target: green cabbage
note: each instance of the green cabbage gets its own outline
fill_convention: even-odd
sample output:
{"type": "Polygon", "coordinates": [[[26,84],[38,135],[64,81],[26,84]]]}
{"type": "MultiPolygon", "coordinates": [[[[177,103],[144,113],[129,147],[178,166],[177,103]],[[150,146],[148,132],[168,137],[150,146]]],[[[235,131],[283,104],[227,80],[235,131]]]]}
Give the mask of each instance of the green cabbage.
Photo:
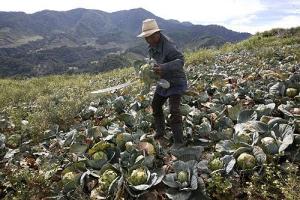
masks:
{"type": "Polygon", "coordinates": [[[118,134],[117,134],[116,138],[116,142],[117,146],[121,148],[125,148],[125,146],[126,142],[130,140],[131,138],[131,134],[127,133],[120,133],[118,134]]]}
{"type": "Polygon", "coordinates": [[[156,153],[154,145],[148,142],[140,142],[139,145],[139,149],[142,150],[147,151],[145,152],[149,155],[155,155],[156,153]]]}
{"type": "Polygon", "coordinates": [[[234,129],[229,127],[230,128],[226,128],[222,130],[222,134],[224,135],[224,138],[229,139],[231,139],[233,135],[234,131],[234,129]]]}
{"type": "Polygon", "coordinates": [[[104,191],[108,190],[110,185],[111,185],[111,184],[118,176],[116,172],[113,170],[109,169],[105,171],[101,176],[99,180],[99,183],[101,187],[101,190],[104,191]]]}
{"type": "Polygon", "coordinates": [[[273,118],[270,116],[263,115],[260,119],[261,122],[268,124],[268,122],[273,118]]]}
{"type": "Polygon", "coordinates": [[[239,133],[238,132],[237,138],[239,142],[250,143],[251,143],[252,139],[251,138],[250,133],[246,132],[247,131],[243,131],[239,133]]]}
{"type": "Polygon", "coordinates": [[[255,166],[256,162],[255,158],[254,156],[247,153],[243,153],[238,157],[237,162],[238,166],[243,169],[251,169],[255,166]]]}
{"type": "Polygon", "coordinates": [[[261,139],[261,142],[263,147],[267,152],[271,154],[275,154],[278,153],[279,148],[274,138],[270,137],[265,137],[261,139]]]}
{"type": "Polygon", "coordinates": [[[66,184],[70,182],[75,180],[76,176],[76,173],[72,172],[67,172],[69,173],[64,174],[62,178],[63,183],[66,184]]]}
{"type": "Polygon", "coordinates": [[[99,151],[99,152],[94,153],[92,157],[93,157],[94,160],[102,160],[103,159],[107,160],[107,156],[103,151],[99,151]]]}
{"type": "Polygon", "coordinates": [[[181,183],[187,182],[188,180],[188,172],[186,171],[181,171],[177,173],[177,180],[181,183]]]}
{"type": "Polygon", "coordinates": [[[146,169],[140,168],[136,168],[138,169],[134,169],[131,173],[130,178],[129,176],[128,180],[131,184],[135,186],[139,185],[144,184],[147,182],[148,176],[146,171],[144,170],[146,169]]]}
{"type": "Polygon", "coordinates": [[[142,80],[145,84],[150,84],[154,82],[154,80],[155,80],[159,78],[158,75],[155,74],[151,65],[149,64],[145,64],[141,66],[140,71],[140,76],[142,80]]]}
{"type": "Polygon", "coordinates": [[[216,158],[212,160],[209,164],[209,168],[213,171],[220,169],[224,168],[223,167],[223,162],[218,158],[216,158]]]}
{"type": "Polygon", "coordinates": [[[298,93],[297,89],[295,88],[287,88],[286,93],[287,96],[292,98],[296,96],[298,93]]]}
{"type": "Polygon", "coordinates": [[[132,142],[130,141],[125,143],[126,151],[131,152],[134,148],[134,146],[132,142]]]}

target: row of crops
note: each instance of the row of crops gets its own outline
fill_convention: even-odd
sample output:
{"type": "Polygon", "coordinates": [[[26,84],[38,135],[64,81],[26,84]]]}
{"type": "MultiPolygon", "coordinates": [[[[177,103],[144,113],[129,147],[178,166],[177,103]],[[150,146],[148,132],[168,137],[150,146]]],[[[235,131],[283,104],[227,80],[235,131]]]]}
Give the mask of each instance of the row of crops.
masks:
{"type": "MultiPolygon", "coordinates": [[[[186,147],[171,151],[172,137],[167,117],[167,135],[161,142],[153,140],[153,118],[151,112],[151,101],[155,87],[147,87],[148,93],[138,84],[96,96],[93,101],[74,117],[74,123],[65,131],[56,125],[42,133],[43,139],[37,144],[13,132],[13,123],[8,115],[0,114],[0,146],[1,152],[0,193],[4,199],[12,199],[18,195],[25,199],[201,199],[244,199],[251,198],[249,192],[262,199],[285,198],[287,194],[279,188],[286,188],[285,179],[293,174],[299,178],[300,144],[300,59],[295,55],[286,53],[300,45],[296,44],[283,48],[272,47],[277,56],[267,59],[261,59],[255,51],[242,51],[218,54],[214,57],[214,63],[187,65],[186,69],[190,88],[183,97],[181,108],[183,118],[186,147]],[[271,185],[276,180],[279,184],[261,189],[262,193],[250,187],[248,182],[262,186],[261,182],[254,182],[253,176],[260,177],[271,185]],[[275,166],[273,179],[264,179],[269,172],[270,166],[275,166]]],[[[23,118],[22,127],[30,126],[27,120],[23,118]]],[[[167,116],[169,112],[167,105],[164,109],[167,116]]]]}

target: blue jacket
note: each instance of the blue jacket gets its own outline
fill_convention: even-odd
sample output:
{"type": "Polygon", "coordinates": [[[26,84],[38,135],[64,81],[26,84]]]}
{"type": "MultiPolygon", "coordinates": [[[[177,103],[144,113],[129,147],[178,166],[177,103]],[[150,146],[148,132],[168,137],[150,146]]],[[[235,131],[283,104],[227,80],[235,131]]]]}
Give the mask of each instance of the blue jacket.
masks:
{"type": "Polygon", "coordinates": [[[178,51],[174,44],[169,40],[161,33],[160,43],[155,47],[149,46],[149,56],[155,60],[161,67],[162,73],[160,78],[165,79],[170,82],[170,86],[167,90],[157,85],[155,92],[162,96],[166,96],[165,97],[176,94],[182,95],[186,91],[187,87],[187,81],[185,73],[183,68],[184,64],[184,57],[182,53],[178,51]]]}

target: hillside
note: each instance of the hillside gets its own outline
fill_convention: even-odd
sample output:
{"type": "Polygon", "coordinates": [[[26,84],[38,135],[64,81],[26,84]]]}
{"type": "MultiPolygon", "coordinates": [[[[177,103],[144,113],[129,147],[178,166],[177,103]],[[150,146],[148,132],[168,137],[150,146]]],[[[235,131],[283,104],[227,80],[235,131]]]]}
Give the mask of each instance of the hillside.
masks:
{"type": "Polygon", "coordinates": [[[299,199],[300,129],[300,73],[300,27],[292,29],[277,29],[257,34],[246,40],[235,44],[227,44],[217,49],[205,49],[194,52],[186,52],[186,71],[189,83],[189,91],[183,96],[182,109],[186,146],[180,150],[168,152],[173,137],[169,131],[161,145],[149,137],[153,132],[151,110],[150,106],[154,88],[148,93],[142,95],[143,86],[142,81],[120,90],[97,95],[89,93],[94,90],[137,80],[137,75],[133,67],[116,70],[96,75],[60,75],[16,80],[7,78],[0,80],[1,93],[0,100],[0,199],[43,199],[47,198],[64,199],[97,199],[101,198],[116,199],[299,199]],[[134,172],[139,174],[139,179],[130,178],[134,172]]]}
{"type": "Polygon", "coordinates": [[[205,26],[186,23],[181,23],[175,20],[165,20],[141,8],[110,13],[97,10],[81,9],[76,9],[62,12],[46,10],[31,14],[19,12],[0,12],[0,67],[6,69],[0,71],[0,76],[6,76],[21,75],[34,76],[50,74],[93,72],[105,71],[116,68],[128,66],[132,59],[139,59],[146,56],[147,46],[143,40],[136,37],[140,33],[142,21],[147,18],[154,18],[167,35],[177,42],[178,47],[182,49],[197,49],[201,47],[212,47],[219,46],[227,42],[237,42],[250,37],[249,33],[240,33],[229,30],[224,27],[213,25],[205,26]]]}

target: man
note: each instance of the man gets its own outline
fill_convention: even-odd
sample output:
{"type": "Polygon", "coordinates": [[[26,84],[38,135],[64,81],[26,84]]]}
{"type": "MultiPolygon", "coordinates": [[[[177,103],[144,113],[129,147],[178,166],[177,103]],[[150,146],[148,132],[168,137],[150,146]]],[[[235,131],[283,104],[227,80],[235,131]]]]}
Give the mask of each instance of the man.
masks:
{"type": "Polygon", "coordinates": [[[155,60],[157,64],[153,67],[154,72],[160,76],[162,80],[163,79],[167,80],[170,84],[170,88],[162,88],[161,86],[157,85],[155,93],[152,102],[152,107],[156,132],[154,135],[154,139],[160,139],[164,136],[165,132],[165,119],[162,107],[168,98],[171,117],[170,120],[170,124],[174,139],[174,143],[171,148],[174,149],[179,148],[184,146],[182,124],[182,116],[180,110],[180,104],[182,95],[186,91],[187,87],[187,82],[184,70],[183,71],[184,60],[184,56],[178,51],[173,43],[164,35],[160,32],[161,30],[154,19],[147,19],[143,21],[142,29],[142,33],[137,36],[139,37],[143,37],[149,45],[149,54],[150,58],[155,60]]]}

